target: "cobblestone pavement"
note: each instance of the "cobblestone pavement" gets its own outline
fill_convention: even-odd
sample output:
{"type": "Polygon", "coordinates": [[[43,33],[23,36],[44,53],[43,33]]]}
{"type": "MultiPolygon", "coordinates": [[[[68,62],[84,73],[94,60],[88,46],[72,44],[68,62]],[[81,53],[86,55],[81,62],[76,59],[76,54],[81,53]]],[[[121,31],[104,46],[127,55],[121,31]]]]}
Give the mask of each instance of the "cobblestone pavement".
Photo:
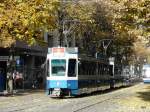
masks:
{"type": "Polygon", "coordinates": [[[112,91],[98,92],[94,94],[90,95],[82,96],[74,98],[53,99],[46,95],[44,91],[29,91],[21,93],[16,94],[13,96],[0,96],[0,112],[50,112],[60,112],[58,111],[65,112],[150,112],[150,85],[146,84],[140,84],[130,87],[117,89],[112,91]]]}

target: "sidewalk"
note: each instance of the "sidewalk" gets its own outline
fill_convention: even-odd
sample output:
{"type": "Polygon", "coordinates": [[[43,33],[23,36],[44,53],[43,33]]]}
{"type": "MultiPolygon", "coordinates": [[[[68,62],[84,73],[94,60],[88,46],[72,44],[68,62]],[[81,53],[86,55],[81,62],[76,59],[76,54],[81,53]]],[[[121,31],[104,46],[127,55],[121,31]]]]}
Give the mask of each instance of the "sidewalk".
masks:
{"type": "MultiPolygon", "coordinates": [[[[42,106],[43,103],[43,100],[47,102],[49,101],[49,99],[45,93],[44,90],[26,90],[22,91],[19,91],[15,93],[12,95],[8,95],[0,96],[0,112],[20,112],[22,111],[29,112],[29,111],[25,109],[29,109],[31,108],[35,106],[33,105],[38,105],[35,107],[39,107],[39,102],[42,106]]],[[[34,112],[40,112],[37,110],[35,111],[31,111],[34,112]]]]}
{"type": "MultiPolygon", "coordinates": [[[[0,96],[5,96],[12,95],[12,94],[8,93],[7,90],[2,91],[4,92],[0,92],[0,96]]],[[[24,91],[23,89],[19,90],[13,90],[13,94],[13,95],[18,93],[20,93],[24,91]]]]}
{"type": "Polygon", "coordinates": [[[16,95],[28,93],[41,92],[45,93],[44,92],[46,91],[43,89],[16,89],[18,90],[13,90],[13,94],[8,93],[5,89],[3,92],[0,92],[0,96],[7,96],[16,95]]]}

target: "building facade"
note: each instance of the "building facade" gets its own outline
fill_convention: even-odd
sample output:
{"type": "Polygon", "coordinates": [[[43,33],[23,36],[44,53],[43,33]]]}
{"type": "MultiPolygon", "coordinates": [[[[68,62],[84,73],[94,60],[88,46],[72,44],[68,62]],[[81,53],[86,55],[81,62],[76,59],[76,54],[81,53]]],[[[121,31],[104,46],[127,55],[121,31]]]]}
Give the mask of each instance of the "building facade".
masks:
{"type": "Polygon", "coordinates": [[[47,49],[47,43],[44,43],[41,47],[40,43],[38,46],[38,44],[33,46],[29,46],[24,42],[20,41],[16,41],[16,43],[12,46],[14,47],[6,48],[0,48],[0,69],[2,70],[4,78],[4,89],[7,89],[7,72],[10,65],[11,63],[11,68],[15,71],[20,74],[20,78],[22,78],[22,82],[20,87],[17,89],[23,89],[40,88],[44,88],[45,82],[45,77],[44,68],[42,68],[42,64],[44,63],[46,59],[47,49]],[[35,82],[37,83],[37,82],[41,84],[35,84],[35,82]]]}

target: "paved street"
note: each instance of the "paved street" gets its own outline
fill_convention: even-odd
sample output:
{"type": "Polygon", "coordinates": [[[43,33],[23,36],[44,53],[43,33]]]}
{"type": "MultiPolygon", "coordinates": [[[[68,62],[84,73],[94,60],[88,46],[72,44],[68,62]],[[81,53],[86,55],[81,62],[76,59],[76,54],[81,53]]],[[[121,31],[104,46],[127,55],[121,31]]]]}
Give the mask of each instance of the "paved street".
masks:
{"type": "Polygon", "coordinates": [[[14,95],[15,96],[0,96],[0,112],[50,112],[57,112],[61,110],[61,112],[150,112],[150,85],[146,84],[139,84],[134,86],[126,88],[117,89],[112,91],[108,91],[95,93],[91,95],[82,96],[75,98],[70,98],[56,99],[58,98],[53,99],[46,95],[44,91],[30,91],[14,95]]]}

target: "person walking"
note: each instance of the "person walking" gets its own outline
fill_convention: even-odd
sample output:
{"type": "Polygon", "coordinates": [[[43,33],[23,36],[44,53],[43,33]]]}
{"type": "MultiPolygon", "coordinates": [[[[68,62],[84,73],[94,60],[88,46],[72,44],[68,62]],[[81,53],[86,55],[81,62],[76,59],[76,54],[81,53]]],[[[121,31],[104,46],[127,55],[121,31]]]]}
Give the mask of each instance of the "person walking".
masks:
{"type": "Polygon", "coordinates": [[[16,76],[17,72],[18,71],[14,70],[13,75],[13,89],[16,93],[17,90],[16,83],[16,76]]]}
{"type": "Polygon", "coordinates": [[[9,94],[13,94],[13,73],[12,75],[10,68],[7,73],[7,91],[9,94]]]}

